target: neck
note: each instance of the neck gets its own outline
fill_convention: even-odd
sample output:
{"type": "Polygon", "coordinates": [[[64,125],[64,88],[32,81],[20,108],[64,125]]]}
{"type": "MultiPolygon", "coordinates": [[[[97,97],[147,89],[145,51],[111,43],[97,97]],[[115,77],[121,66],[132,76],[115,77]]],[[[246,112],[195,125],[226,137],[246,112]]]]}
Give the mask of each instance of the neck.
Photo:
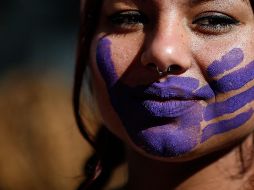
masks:
{"type": "Polygon", "coordinates": [[[131,190],[143,189],[150,190],[172,190],[170,189],[179,190],[205,190],[218,189],[223,190],[229,189],[233,190],[242,188],[243,184],[246,184],[252,174],[250,169],[252,161],[248,157],[252,152],[252,136],[250,136],[240,145],[223,152],[215,153],[190,162],[174,163],[161,162],[144,157],[135,152],[128,150],[129,178],[128,189],[131,190]],[[244,154],[244,157],[240,156],[244,154]]]}

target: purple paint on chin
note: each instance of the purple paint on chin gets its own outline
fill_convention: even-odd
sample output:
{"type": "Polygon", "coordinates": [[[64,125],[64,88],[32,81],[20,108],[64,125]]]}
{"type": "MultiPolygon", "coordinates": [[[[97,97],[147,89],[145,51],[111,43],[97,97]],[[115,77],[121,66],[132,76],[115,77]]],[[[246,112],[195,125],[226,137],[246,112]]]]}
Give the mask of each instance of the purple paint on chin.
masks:
{"type": "Polygon", "coordinates": [[[220,61],[214,61],[207,69],[207,73],[209,77],[215,77],[233,68],[238,65],[243,61],[244,57],[243,51],[239,48],[234,48],[228,53],[225,56],[224,55],[220,61]]]}
{"type": "Polygon", "coordinates": [[[186,153],[193,149],[199,143],[198,141],[200,133],[200,123],[202,120],[202,115],[199,113],[202,113],[202,106],[198,104],[194,105],[187,115],[182,116],[176,124],[169,124],[162,126],[149,128],[141,131],[138,134],[137,143],[146,150],[146,151],[155,155],[167,157],[178,156],[186,153]]]}
{"type": "MultiPolygon", "coordinates": [[[[111,43],[108,39],[104,38],[99,41],[97,48],[96,57],[99,70],[106,83],[111,102],[115,110],[118,114],[126,130],[134,142],[149,153],[160,156],[168,157],[181,155],[190,151],[197,146],[200,140],[203,142],[215,135],[223,133],[238,127],[245,121],[252,112],[241,114],[230,120],[216,123],[208,126],[204,129],[202,134],[200,123],[203,119],[208,120],[214,119],[227,113],[232,113],[254,100],[254,87],[223,102],[216,102],[205,107],[200,104],[198,100],[206,100],[215,97],[216,93],[236,88],[241,88],[241,86],[252,80],[254,74],[250,72],[245,78],[238,81],[229,87],[226,78],[233,78],[240,73],[244,72],[248,67],[252,67],[252,63],[244,68],[232,73],[217,83],[214,82],[199,89],[199,80],[188,77],[170,77],[165,81],[161,83],[154,82],[152,84],[133,87],[126,85],[119,79],[115,71],[111,57],[110,45],[111,43]],[[229,126],[220,127],[224,124],[229,126]],[[182,100],[179,102],[173,99],[182,100]],[[236,125],[229,125],[234,122],[236,125]],[[189,102],[188,100],[196,100],[189,102]]],[[[208,71],[210,76],[216,76],[239,65],[243,58],[241,49],[233,49],[218,62],[214,62],[208,71]]]]}

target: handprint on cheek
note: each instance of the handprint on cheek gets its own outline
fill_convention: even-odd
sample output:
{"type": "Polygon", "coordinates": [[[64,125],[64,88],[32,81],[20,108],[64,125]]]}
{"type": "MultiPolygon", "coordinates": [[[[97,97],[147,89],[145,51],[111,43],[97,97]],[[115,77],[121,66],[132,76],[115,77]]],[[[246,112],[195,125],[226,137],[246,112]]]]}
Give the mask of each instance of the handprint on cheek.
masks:
{"type": "MultiPolygon", "coordinates": [[[[230,97],[224,101],[210,104],[205,108],[204,116],[204,120],[207,121],[217,118],[224,115],[233,113],[242,108],[254,100],[254,86],[244,91],[231,97],[230,97]]],[[[221,79],[212,81],[209,85],[215,93],[215,97],[221,93],[227,93],[231,91],[240,89],[248,83],[254,79],[254,60],[247,65],[224,76],[221,79]]],[[[253,108],[250,108],[248,111],[242,112],[231,119],[219,121],[219,122],[211,124],[205,127],[202,132],[201,142],[204,142],[213,136],[219,134],[229,131],[238,127],[242,125],[250,119],[253,114],[253,108]]],[[[216,61],[209,66],[207,70],[208,76],[216,77],[226,71],[229,71],[239,65],[243,61],[244,55],[241,49],[235,48],[222,58],[221,61],[216,61]]]]}
{"type": "Polygon", "coordinates": [[[213,136],[226,132],[241,126],[250,119],[253,113],[252,108],[233,117],[227,120],[222,120],[218,121],[217,118],[234,112],[242,108],[254,99],[254,87],[248,90],[227,99],[221,102],[214,102],[205,106],[200,102],[216,97],[217,95],[224,94],[233,90],[241,89],[244,85],[253,80],[254,76],[254,63],[252,62],[246,66],[236,70],[236,68],[243,60],[243,53],[241,49],[235,48],[228,53],[219,61],[215,61],[207,68],[207,75],[213,78],[225,72],[233,71],[218,80],[215,80],[203,87],[199,88],[199,82],[196,78],[171,76],[165,81],[161,83],[155,83],[147,85],[132,87],[128,86],[118,77],[114,68],[114,63],[111,57],[111,42],[106,38],[102,38],[98,43],[96,55],[97,65],[106,84],[112,105],[133,141],[139,146],[148,152],[154,155],[169,157],[180,155],[189,152],[195,148],[199,143],[203,143],[213,136]],[[201,129],[201,121],[209,122],[215,120],[216,122],[208,125],[201,129]]]}

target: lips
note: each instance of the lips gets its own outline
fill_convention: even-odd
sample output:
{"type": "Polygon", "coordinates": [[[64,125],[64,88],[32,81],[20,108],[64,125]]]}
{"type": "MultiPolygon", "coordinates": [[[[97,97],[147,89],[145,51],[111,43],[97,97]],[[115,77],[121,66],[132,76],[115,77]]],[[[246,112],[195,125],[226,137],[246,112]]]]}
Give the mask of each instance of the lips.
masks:
{"type": "Polygon", "coordinates": [[[189,112],[190,108],[204,100],[208,98],[207,91],[197,91],[200,83],[196,79],[185,77],[180,78],[172,77],[166,81],[162,83],[153,83],[149,85],[140,85],[135,87],[131,87],[122,83],[119,81],[111,90],[111,100],[118,113],[124,117],[128,116],[128,118],[135,119],[135,121],[139,121],[141,126],[153,126],[170,121],[189,112]]]}
{"type": "Polygon", "coordinates": [[[155,99],[159,101],[161,101],[165,100],[165,101],[173,99],[181,100],[198,99],[203,98],[198,94],[194,93],[194,91],[198,89],[199,83],[200,82],[195,80],[197,79],[190,79],[194,81],[192,83],[188,82],[191,80],[187,77],[182,77],[180,82],[179,83],[180,78],[173,77],[162,83],[156,83],[156,82],[150,85],[146,85],[129,88],[128,89],[129,93],[133,96],[141,98],[151,99],[155,99]],[[191,83],[187,85],[186,84],[186,83],[191,83]],[[184,85],[184,81],[186,81],[185,83],[184,85]]]}
{"type": "Polygon", "coordinates": [[[195,90],[192,88],[186,88],[182,84],[182,86],[175,84],[163,85],[155,83],[149,86],[142,86],[131,88],[125,89],[130,99],[133,103],[139,105],[138,107],[144,111],[147,116],[158,119],[159,118],[174,118],[186,113],[190,108],[201,100],[207,99],[199,94],[192,92],[195,90]]]}
{"type": "Polygon", "coordinates": [[[191,100],[169,100],[165,101],[151,100],[146,100],[142,102],[142,104],[144,108],[151,116],[151,117],[168,118],[173,118],[178,117],[186,113],[191,107],[197,103],[197,101],[191,100]]]}

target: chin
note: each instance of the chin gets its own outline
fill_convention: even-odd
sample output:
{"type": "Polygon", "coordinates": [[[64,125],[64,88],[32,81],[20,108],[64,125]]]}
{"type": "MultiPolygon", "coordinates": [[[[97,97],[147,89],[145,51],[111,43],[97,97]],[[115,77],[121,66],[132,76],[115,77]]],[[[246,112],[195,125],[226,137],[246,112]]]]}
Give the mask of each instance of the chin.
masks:
{"type": "Polygon", "coordinates": [[[233,142],[232,139],[226,139],[223,137],[218,138],[214,138],[202,144],[200,144],[196,145],[193,149],[187,152],[180,154],[172,154],[175,150],[167,150],[167,147],[164,147],[164,152],[159,152],[151,151],[152,147],[149,151],[149,148],[141,146],[132,141],[131,138],[128,138],[127,142],[131,149],[143,156],[150,159],[163,162],[175,163],[188,162],[200,160],[207,160],[207,161],[220,158],[222,156],[228,153],[233,149],[243,142],[246,138],[246,134],[245,136],[239,136],[236,140],[235,138],[233,142]],[[171,154],[167,154],[170,152],[171,152],[171,154]]]}

